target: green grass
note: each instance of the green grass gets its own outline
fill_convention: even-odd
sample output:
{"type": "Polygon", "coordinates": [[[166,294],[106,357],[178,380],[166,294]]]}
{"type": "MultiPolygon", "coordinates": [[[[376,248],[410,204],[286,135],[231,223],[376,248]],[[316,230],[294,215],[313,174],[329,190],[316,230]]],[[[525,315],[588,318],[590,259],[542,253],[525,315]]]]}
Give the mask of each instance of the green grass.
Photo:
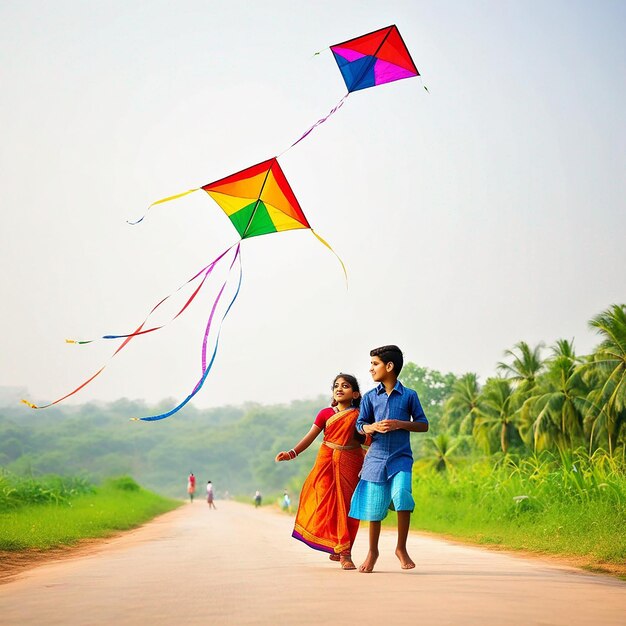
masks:
{"type": "Polygon", "coordinates": [[[80,477],[44,476],[38,478],[28,477],[20,477],[0,469],[0,513],[18,508],[25,505],[52,503],[58,504],[70,502],[72,498],[82,494],[93,493],[94,487],[89,481],[80,477]]]}
{"type": "Polygon", "coordinates": [[[95,487],[83,481],[80,490],[65,495],[62,499],[56,491],[49,495],[50,482],[55,483],[54,479],[43,479],[38,489],[36,480],[28,479],[27,484],[12,478],[16,486],[11,488],[23,494],[19,497],[15,493],[9,498],[0,499],[0,550],[15,551],[30,549],[47,549],[74,544],[83,539],[104,537],[120,531],[136,527],[160,514],[178,507],[181,503],[144,490],[128,476],[109,480],[100,487],[95,487]],[[34,498],[29,502],[24,495],[28,490],[34,498]],[[40,496],[40,492],[49,494],[45,497],[40,496]]]}
{"type": "Polygon", "coordinates": [[[438,473],[414,466],[413,487],[416,508],[411,521],[411,528],[448,535],[480,544],[495,544],[505,548],[574,557],[586,557],[592,565],[605,563],[623,566],[626,562],[626,478],[623,469],[607,455],[597,454],[592,460],[581,452],[559,458],[547,455],[516,461],[507,458],[494,466],[492,461],[457,468],[447,473],[438,473]]]}

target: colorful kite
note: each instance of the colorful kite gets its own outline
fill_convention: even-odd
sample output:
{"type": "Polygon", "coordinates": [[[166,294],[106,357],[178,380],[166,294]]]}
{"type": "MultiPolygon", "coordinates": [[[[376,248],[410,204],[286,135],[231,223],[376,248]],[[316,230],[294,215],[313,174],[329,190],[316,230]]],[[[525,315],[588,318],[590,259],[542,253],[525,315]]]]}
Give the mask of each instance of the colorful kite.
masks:
{"type": "Polygon", "coordinates": [[[420,75],[396,26],[393,25],[330,47],[336,61],[338,65],[349,93],[370,87],[420,75]]]}
{"type": "Polygon", "coordinates": [[[396,26],[392,25],[335,45],[329,46],[340,70],[348,91],[336,106],[323,118],[319,120],[301,137],[289,147],[294,146],[305,138],[318,126],[324,122],[340,108],[352,92],[407,78],[415,77],[420,75],[402,38],[396,26]]]}
{"type": "MultiPolygon", "coordinates": [[[[226,214],[239,234],[240,240],[199,271],[175,291],[158,302],[135,331],[131,333],[103,335],[101,339],[125,339],[112,355],[111,359],[119,353],[133,338],[159,330],[168,323],[146,328],[147,321],[157,309],[173,295],[189,284],[199,281],[198,285],[182,307],[170,321],[174,320],[184,312],[196,296],[219,262],[228,258],[234,248],[227,277],[221,286],[213,303],[203,338],[201,358],[201,375],[190,394],[174,408],[162,414],[134,419],[149,421],[156,421],[173,415],[189,402],[201,389],[213,365],[217,352],[222,325],[239,293],[242,279],[240,244],[242,240],[256,236],[297,229],[310,229],[317,239],[333,252],[340,262],[347,280],[347,276],[344,264],[334,252],[329,244],[312,229],[276,158],[272,158],[227,177],[200,187],[156,201],[150,207],[179,198],[202,189],[213,198],[226,214]],[[236,264],[238,268],[238,282],[234,293],[219,323],[212,352],[209,358],[208,345],[216,311],[228,284],[231,271],[236,264]]],[[[78,392],[93,380],[105,369],[105,365],[73,391],[49,404],[38,406],[26,400],[22,401],[33,409],[46,408],[62,401],[78,392]]],[[[68,343],[85,344],[95,340],[81,341],[67,340],[68,343]]],[[[132,223],[137,225],[145,216],[132,223]]]]}

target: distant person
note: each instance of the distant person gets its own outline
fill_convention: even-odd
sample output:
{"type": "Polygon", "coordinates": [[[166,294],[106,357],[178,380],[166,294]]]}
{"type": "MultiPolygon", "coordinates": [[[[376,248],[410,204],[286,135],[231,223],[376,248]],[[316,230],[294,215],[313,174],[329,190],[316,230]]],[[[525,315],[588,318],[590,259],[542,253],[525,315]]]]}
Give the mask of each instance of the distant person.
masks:
{"type": "Polygon", "coordinates": [[[358,382],[354,376],[341,373],[333,381],[331,406],[320,411],[306,436],[288,452],[280,452],[276,457],[276,461],[293,460],[311,445],[320,432],[324,431],[324,437],[314,465],[303,485],[292,535],[312,548],[329,553],[331,560],[340,562],[342,569],[351,570],[356,569],[351,556],[352,547],[358,531],[359,521],[348,516],[351,498],[358,482],[365,452],[362,447],[366,437],[357,433],[355,426],[359,415],[360,393],[358,382]]]}
{"type": "Polygon", "coordinates": [[[193,503],[194,496],[196,488],[196,478],[194,474],[190,472],[187,483],[187,493],[189,494],[190,502],[193,503]]]}
{"type": "Polygon", "coordinates": [[[352,499],[349,516],[369,522],[369,550],[366,558],[359,568],[359,572],[371,573],[379,555],[378,544],[382,521],[391,505],[397,513],[397,544],[395,553],[403,569],[413,569],[415,565],[407,551],[407,540],[411,513],[415,506],[412,494],[412,473],[413,460],[410,442],[410,432],[427,432],[429,425],[416,392],[402,385],[397,379],[403,365],[403,354],[396,345],[387,345],[370,351],[371,363],[370,370],[373,380],[379,384],[364,395],[356,427],[359,432],[372,438],[371,445],[365,458],[359,481],[352,499]]]}
{"type": "Polygon", "coordinates": [[[214,491],[213,486],[211,481],[209,480],[207,483],[206,491],[207,493],[207,502],[210,508],[216,509],[216,507],[214,503],[214,491]]]}
{"type": "Polygon", "coordinates": [[[282,509],[290,513],[291,511],[291,501],[288,493],[285,489],[282,502],[282,509]]]}
{"type": "Polygon", "coordinates": [[[256,490],[254,498],[255,508],[258,508],[260,505],[261,507],[262,500],[262,496],[260,491],[258,490],[256,490]]]}

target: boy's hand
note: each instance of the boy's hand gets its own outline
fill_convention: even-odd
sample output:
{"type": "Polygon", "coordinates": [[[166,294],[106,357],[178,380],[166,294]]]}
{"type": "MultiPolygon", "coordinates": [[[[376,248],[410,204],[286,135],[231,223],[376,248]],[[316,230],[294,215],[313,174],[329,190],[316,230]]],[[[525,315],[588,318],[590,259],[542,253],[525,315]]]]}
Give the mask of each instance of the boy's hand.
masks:
{"type": "Polygon", "coordinates": [[[363,430],[366,434],[370,434],[374,432],[384,433],[401,428],[400,424],[402,424],[402,420],[391,420],[387,419],[364,426],[363,430]]]}
{"type": "Polygon", "coordinates": [[[403,427],[403,421],[399,420],[386,419],[377,423],[381,427],[378,431],[384,433],[400,429],[403,427]]]}
{"type": "Polygon", "coordinates": [[[424,432],[428,431],[428,423],[420,421],[411,421],[387,419],[363,426],[363,431],[367,434],[371,434],[375,432],[384,433],[402,429],[411,432],[424,432]]]}

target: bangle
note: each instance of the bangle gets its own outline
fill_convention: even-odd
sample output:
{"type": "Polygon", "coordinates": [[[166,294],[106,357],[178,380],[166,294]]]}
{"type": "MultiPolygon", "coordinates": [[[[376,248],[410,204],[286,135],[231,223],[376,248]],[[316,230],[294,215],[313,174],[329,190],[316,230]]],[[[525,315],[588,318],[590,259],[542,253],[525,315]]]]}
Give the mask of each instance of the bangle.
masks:
{"type": "Polygon", "coordinates": [[[291,449],[288,453],[290,457],[290,461],[291,460],[295,459],[298,455],[298,453],[294,450],[296,449],[291,449]]]}

